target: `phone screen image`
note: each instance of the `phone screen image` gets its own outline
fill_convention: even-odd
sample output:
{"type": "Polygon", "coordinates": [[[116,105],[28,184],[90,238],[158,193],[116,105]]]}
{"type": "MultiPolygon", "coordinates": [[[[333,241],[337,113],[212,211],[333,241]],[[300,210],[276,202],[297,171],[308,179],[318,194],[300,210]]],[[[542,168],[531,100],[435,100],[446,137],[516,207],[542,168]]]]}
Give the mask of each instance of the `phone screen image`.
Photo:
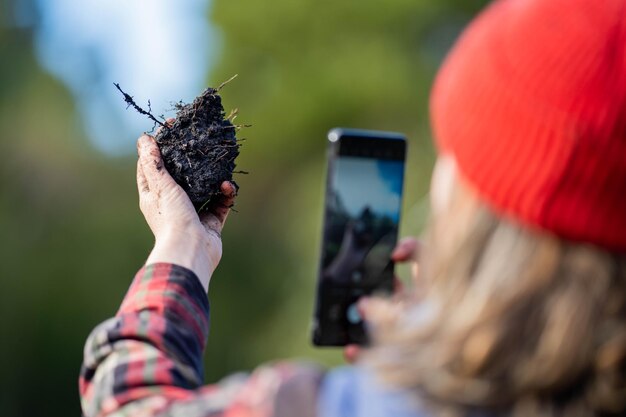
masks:
{"type": "Polygon", "coordinates": [[[339,346],[351,343],[365,344],[367,340],[365,329],[357,307],[358,300],[365,295],[393,291],[394,265],[389,257],[397,241],[401,207],[404,172],[405,141],[402,135],[383,132],[340,130],[341,134],[335,142],[331,140],[324,213],[323,238],[318,279],[316,307],[313,334],[313,344],[320,346],[339,346]]]}
{"type": "Polygon", "coordinates": [[[337,159],[330,183],[326,206],[325,242],[322,259],[322,279],[341,286],[371,288],[377,286],[390,263],[389,256],[396,243],[399,221],[404,164],[400,161],[385,160],[348,156],[342,156],[337,159]]]}

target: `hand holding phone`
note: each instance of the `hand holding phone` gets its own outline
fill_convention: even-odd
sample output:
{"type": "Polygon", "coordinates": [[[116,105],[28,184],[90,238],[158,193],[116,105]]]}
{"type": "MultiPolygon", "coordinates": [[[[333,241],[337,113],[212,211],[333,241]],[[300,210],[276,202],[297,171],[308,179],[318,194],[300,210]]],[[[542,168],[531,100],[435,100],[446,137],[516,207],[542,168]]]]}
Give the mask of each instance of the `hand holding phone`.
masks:
{"type": "MultiPolygon", "coordinates": [[[[418,259],[419,249],[420,245],[418,241],[415,237],[407,237],[400,240],[392,252],[391,257],[396,264],[409,263],[413,272],[413,279],[417,279],[418,259]]],[[[362,346],[355,344],[347,344],[344,348],[343,354],[347,363],[356,363],[359,359],[363,350],[362,346]]],[[[359,310],[364,321],[368,321],[369,308],[372,303],[366,298],[362,298],[359,302],[359,310]]],[[[401,296],[404,290],[404,285],[399,279],[395,278],[394,287],[394,297],[401,296]]]]}
{"type": "Polygon", "coordinates": [[[313,331],[313,344],[320,346],[341,346],[354,343],[361,344],[366,343],[367,337],[357,306],[358,298],[377,292],[392,292],[394,284],[393,263],[391,259],[391,253],[396,244],[399,224],[406,149],[406,141],[403,135],[396,133],[346,129],[334,129],[329,132],[329,154],[323,236],[313,331]]]}

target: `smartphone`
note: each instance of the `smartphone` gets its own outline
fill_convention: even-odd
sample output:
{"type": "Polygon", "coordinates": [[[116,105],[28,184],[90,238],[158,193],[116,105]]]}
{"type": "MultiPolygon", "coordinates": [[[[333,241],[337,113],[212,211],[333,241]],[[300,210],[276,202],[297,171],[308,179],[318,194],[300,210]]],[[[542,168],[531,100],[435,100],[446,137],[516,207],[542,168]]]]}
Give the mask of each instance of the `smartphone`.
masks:
{"type": "Polygon", "coordinates": [[[375,293],[392,293],[394,284],[394,265],[390,258],[397,241],[404,179],[406,148],[406,137],[400,133],[336,128],[328,132],[328,160],[322,242],[312,334],[313,344],[317,346],[342,346],[348,344],[367,344],[367,333],[357,307],[358,300],[363,296],[375,293]]]}

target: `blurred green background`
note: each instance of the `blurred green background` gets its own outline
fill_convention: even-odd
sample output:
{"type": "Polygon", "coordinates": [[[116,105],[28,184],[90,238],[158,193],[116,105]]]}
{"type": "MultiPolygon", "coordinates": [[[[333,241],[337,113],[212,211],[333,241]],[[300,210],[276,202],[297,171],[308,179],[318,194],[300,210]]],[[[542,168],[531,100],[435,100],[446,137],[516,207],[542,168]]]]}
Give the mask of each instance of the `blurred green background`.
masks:
{"type": "MultiPolygon", "coordinates": [[[[224,258],[211,283],[212,324],[205,364],[207,383],[236,370],[248,370],[265,361],[280,358],[309,358],[330,366],[342,363],[340,351],[312,349],[309,342],[309,326],[312,309],[321,225],[326,133],[334,125],[406,132],[410,139],[402,235],[419,233],[425,218],[425,202],[434,156],[428,126],[428,94],[435,71],[456,35],[485,2],[476,0],[397,0],[385,2],[370,0],[276,0],[269,2],[237,0],[212,0],[206,18],[219,35],[206,83],[213,86],[237,73],[240,77],[223,90],[225,108],[240,108],[239,121],[254,125],[239,134],[247,138],[237,165],[251,174],[235,177],[241,188],[236,210],[224,231],[224,258]]],[[[135,186],[135,154],[131,151],[111,157],[92,146],[76,102],[66,86],[42,67],[35,52],[34,35],[38,25],[36,3],[31,4],[34,16],[30,25],[17,24],[12,20],[21,0],[1,0],[0,7],[0,416],[67,416],[80,414],[77,379],[85,339],[95,325],[114,314],[133,276],[151,249],[152,237],[139,212],[135,186]]],[[[141,131],[137,131],[123,139],[132,144],[141,131]]],[[[188,47],[203,48],[202,41],[188,47]]]]}

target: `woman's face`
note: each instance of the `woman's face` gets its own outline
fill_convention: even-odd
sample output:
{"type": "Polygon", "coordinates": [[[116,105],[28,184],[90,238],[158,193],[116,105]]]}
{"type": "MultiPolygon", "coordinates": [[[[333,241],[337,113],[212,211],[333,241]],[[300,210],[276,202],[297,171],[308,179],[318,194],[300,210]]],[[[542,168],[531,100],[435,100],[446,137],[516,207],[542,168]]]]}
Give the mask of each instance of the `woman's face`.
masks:
{"type": "Polygon", "coordinates": [[[431,198],[431,207],[432,215],[440,215],[447,211],[450,206],[453,190],[456,179],[456,163],[453,157],[445,154],[439,155],[435,165],[432,177],[430,194],[431,198]]]}
{"type": "MultiPolygon", "coordinates": [[[[446,216],[446,213],[450,211],[451,202],[456,178],[456,164],[453,158],[447,155],[440,155],[437,160],[434,169],[431,182],[430,198],[431,210],[430,217],[439,219],[446,216]]],[[[414,253],[411,257],[411,267],[415,288],[420,288],[423,282],[418,275],[419,271],[417,260],[418,260],[420,253],[419,247],[422,245],[418,245],[413,249],[414,253]]],[[[430,227],[431,231],[435,224],[431,221],[430,227]]]]}

